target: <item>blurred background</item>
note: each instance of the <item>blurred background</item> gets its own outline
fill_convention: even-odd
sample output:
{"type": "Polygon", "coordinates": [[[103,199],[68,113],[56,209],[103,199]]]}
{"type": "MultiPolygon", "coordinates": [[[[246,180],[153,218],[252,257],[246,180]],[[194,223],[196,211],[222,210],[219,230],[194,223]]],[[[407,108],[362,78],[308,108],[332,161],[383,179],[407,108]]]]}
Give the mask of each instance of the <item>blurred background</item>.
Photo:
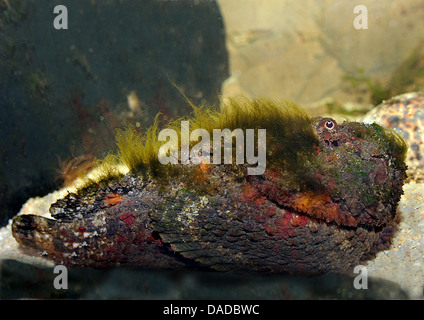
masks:
{"type": "Polygon", "coordinates": [[[197,105],[219,106],[220,99],[237,95],[290,100],[302,106],[313,115],[330,115],[338,119],[357,119],[382,101],[400,93],[424,90],[424,5],[422,0],[395,0],[389,1],[357,0],[266,0],[142,0],[0,0],[0,226],[5,226],[29,197],[42,196],[65,185],[93,164],[95,157],[102,158],[113,147],[116,129],[131,124],[143,131],[160,111],[161,122],[190,112],[190,106],[178,91],[175,84],[197,105]],[[53,27],[54,7],[64,4],[68,10],[68,30],[57,30],[53,27]],[[354,29],[354,7],[363,4],[367,9],[368,29],[354,29]]]}

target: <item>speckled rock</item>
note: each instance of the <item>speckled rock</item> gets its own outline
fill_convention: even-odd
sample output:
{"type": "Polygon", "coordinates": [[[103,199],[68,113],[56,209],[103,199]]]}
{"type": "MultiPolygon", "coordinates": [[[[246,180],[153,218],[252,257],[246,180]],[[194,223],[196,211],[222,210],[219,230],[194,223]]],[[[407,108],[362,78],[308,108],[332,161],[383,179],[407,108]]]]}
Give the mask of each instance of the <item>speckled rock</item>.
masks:
{"type": "Polygon", "coordinates": [[[387,128],[395,129],[408,143],[409,145],[406,162],[408,166],[408,178],[421,182],[424,178],[424,174],[423,170],[424,166],[424,92],[410,92],[394,97],[377,106],[364,116],[362,122],[371,123],[375,122],[387,128]]]}

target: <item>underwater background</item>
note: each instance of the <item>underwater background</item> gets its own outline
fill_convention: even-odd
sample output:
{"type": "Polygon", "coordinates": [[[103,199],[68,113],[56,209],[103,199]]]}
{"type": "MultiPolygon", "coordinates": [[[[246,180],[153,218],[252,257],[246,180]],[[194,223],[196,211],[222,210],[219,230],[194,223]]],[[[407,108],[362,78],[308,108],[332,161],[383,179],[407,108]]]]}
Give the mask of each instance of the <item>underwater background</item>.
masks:
{"type": "MultiPolygon", "coordinates": [[[[336,119],[358,120],[376,105],[393,96],[406,92],[424,90],[424,4],[419,0],[397,1],[295,1],[223,0],[219,1],[199,0],[142,0],[89,0],[56,1],[32,0],[0,0],[0,111],[0,227],[5,226],[29,198],[45,195],[65,185],[93,164],[94,158],[102,158],[114,147],[116,129],[132,124],[141,130],[151,125],[157,113],[161,113],[160,122],[190,113],[191,107],[175,86],[179,87],[195,105],[219,105],[221,99],[241,94],[247,97],[265,97],[291,100],[315,115],[330,115],[336,119]],[[68,10],[68,29],[56,30],[53,23],[56,16],[53,12],[56,5],[64,5],[68,10]],[[365,5],[368,10],[368,29],[355,29],[355,5],[365,5]]],[[[353,298],[364,299],[408,298],[408,294],[395,282],[379,279],[370,279],[370,289],[363,292],[353,289],[351,277],[331,275],[309,278],[286,276],[247,276],[210,273],[170,273],[121,269],[113,270],[71,270],[69,282],[73,284],[67,292],[59,292],[51,286],[55,275],[49,270],[9,260],[2,262],[0,270],[0,298],[76,298],[227,299],[353,298]]]]}

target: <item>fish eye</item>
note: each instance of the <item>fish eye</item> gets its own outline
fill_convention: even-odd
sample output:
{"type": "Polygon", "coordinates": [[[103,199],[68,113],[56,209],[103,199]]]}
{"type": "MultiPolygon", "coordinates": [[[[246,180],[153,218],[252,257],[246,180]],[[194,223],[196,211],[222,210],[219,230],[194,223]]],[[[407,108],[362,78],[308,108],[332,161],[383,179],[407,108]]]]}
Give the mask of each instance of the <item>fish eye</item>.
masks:
{"type": "Polygon", "coordinates": [[[330,130],[334,129],[335,125],[333,121],[329,120],[327,121],[326,121],[324,125],[326,129],[330,130]]]}
{"type": "Polygon", "coordinates": [[[318,132],[322,133],[322,131],[328,131],[332,133],[336,132],[338,128],[337,122],[331,118],[321,118],[317,124],[316,128],[318,131],[318,132]]]}

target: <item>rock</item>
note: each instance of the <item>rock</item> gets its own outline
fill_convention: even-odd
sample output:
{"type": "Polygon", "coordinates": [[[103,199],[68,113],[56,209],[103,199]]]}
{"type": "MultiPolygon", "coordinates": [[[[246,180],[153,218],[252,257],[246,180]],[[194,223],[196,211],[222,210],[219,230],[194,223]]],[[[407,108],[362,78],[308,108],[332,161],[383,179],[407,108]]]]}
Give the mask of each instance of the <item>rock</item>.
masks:
{"type": "Polygon", "coordinates": [[[409,145],[406,162],[408,166],[407,174],[409,179],[418,181],[422,181],[424,177],[424,92],[410,92],[394,97],[384,102],[377,106],[369,112],[362,118],[362,122],[369,123],[377,123],[384,127],[396,130],[408,143],[409,145]]]}

